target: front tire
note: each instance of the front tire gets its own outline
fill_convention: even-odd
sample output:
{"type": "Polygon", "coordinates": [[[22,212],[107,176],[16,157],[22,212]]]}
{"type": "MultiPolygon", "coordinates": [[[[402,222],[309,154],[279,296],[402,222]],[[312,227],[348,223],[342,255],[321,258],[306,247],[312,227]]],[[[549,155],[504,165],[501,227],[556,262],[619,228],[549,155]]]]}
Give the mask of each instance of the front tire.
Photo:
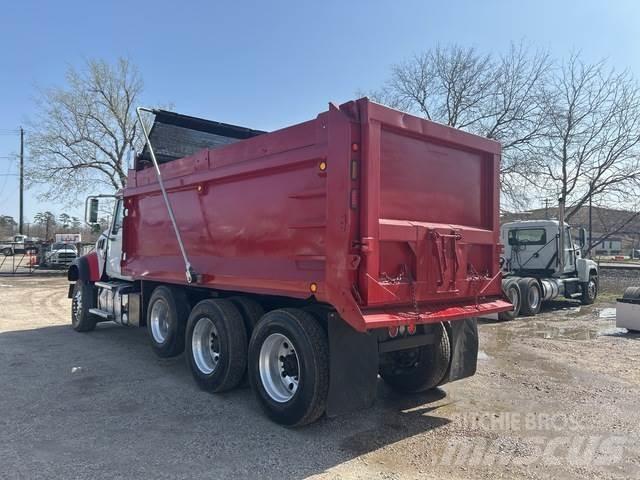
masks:
{"type": "Polygon", "coordinates": [[[535,316],[540,312],[542,301],[542,293],[540,285],[536,279],[532,278],[523,278],[518,281],[518,285],[522,293],[521,298],[520,314],[526,316],[535,316]]]}
{"type": "Polygon", "coordinates": [[[273,421],[286,426],[300,426],[314,422],[323,414],[326,408],[329,385],[329,351],[327,335],[315,318],[308,313],[298,309],[278,309],[268,313],[263,317],[254,330],[249,346],[248,361],[249,382],[259,402],[266,413],[273,421]]]}
{"type": "Polygon", "coordinates": [[[147,310],[147,328],[152,348],[159,357],[166,358],[178,355],[184,351],[185,326],[186,320],[189,313],[188,301],[185,292],[181,289],[162,285],[155,288],[150,298],[147,310]]]}
{"type": "Polygon", "coordinates": [[[98,317],[90,313],[88,309],[96,307],[96,289],[94,284],[81,280],[75,282],[72,298],[72,307],[71,312],[72,328],[78,332],[86,332],[94,330],[98,321],[98,317]]]}
{"type": "Polygon", "coordinates": [[[414,349],[391,352],[388,361],[384,362],[380,369],[380,374],[383,379],[393,390],[403,393],[414,393],[426,391],[434,388],[441,384],[445,377],[451,360],[451,348],[448,334],[444,325],[439,323],[440,332],[436,332],[440,337],[436,344],[426,345],[414,349]]]}
{"type": "Polygon", "coordinates": [[[187,362],[194,379],[203,390],[214,392],[226,391],[236,387],[242,379],[246,370],[247,360],[247,336],[242,316],[238,310],[231,301],[223,299],[207,299],[198,303],[192,311],[187,324],[186,352],[187,362]]]}
{"type": "Polygon", "coordinates": [[[582,292],[581,301],[583,305],[590,305],[594,303],[596,299],[598,292],[598,279],[596,275],[590,275],[588,282],[581,283],[581,288],[582,292]]]}

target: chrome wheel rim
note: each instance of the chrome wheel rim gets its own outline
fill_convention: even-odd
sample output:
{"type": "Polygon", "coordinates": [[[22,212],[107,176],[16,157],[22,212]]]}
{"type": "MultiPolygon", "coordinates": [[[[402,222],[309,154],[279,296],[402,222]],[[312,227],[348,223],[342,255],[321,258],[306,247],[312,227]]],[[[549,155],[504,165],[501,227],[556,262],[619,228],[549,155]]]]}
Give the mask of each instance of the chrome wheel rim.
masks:
{"type": "Polygon", "coordinates": [[[300,365],[297,353],[291,341],[285,335],[278,333],[273,333],[266,338],[261,347],[259,358],[259,371],[262,384],[266,392],[273,401],[280,403],[288,402],[296,393],[298,388],[300,375],[300,365]]]}
{"type": "Polygon", "coordinates": [[[197,367],[203,374],[208,375],[214,372],[217,367],[220,360],[220,343],[217,329],[213,321],[207,317],[201,317],[197,322],[194,328],[191,342],[193,359],[197,367]]]}
{"type": "Polygon", "coordinates": [[[519,310],[519,296],[517,291],[516,288],[510,288],[509,290],[508,297],[513,306],[513,307],[512,311],[515,312],[519,310]]]}
{"type": "Polygon", "coordinates": [[[590,280],[588,284],[588,294],[591,299],[595,298],[597,290],[597,286],[595,281],[594,280],[590,280]]]}
{"type": "Polygon", "coordinates": [[[77,324],[82,307],[82,288],[79,286],[73,296],[72,305],[72,322],[75,326],[77,324]]]}
{"type": "Polygon", "coordinates": [[[150,323],[152,336],[155,342],[161,344],[165,342],[169,333],[169,309],[165,300],[159,299],[153,303],[150,318],[150,323]]]}
{"type": "Polygon", "coordinates": [[[534,287],[529,289],[528,297],[530,306],[533,310],[537,309],[538,306],[540,301],[540,293],[537,287],[534,287]]]}

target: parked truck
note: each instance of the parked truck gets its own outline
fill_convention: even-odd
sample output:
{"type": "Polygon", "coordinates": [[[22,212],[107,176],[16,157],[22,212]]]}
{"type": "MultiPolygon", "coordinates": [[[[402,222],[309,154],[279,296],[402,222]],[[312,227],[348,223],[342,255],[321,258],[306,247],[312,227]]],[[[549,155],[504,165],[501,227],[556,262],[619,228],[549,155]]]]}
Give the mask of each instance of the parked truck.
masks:
{"type": "MultiPolygon", "coordinates": [[[[499,143],[359,99],[327,110],[312,120],[270,133],[266,133],[157,110],[150,134],[145,128],[146,145],[128,174],[127,187],[117,195],[112,224],[98,239],[95,251],[76,260],[68,273],[74,330],[91,331],[99,321],[112,321],[127,326],[147,326],[151,348],[162,358],[183,353],[196,383],[212,393],[233,389],[246,377],[264,411],[276,422],[290,426],[311,423],[325,413],[330,416],[371,405],[375,398],[378,375],[395,390],[411,393],[425,390],[475,374],[478,345],[476,317],[512,308],[502,295],[499,262],[499,143]]],[[[89,221],[96,222],[99,198],[87,199],[89,221]]]]}
{"type": "Polygon", "coordinates": [[[13,237],[9,240],[4,242],[0,242],[0,253],[6,256],[9,256],[17,254],[23,254],[37,251],[36,240],[26,235],[18,234],[13,237]]]}
{"type": "Polygon", "coordinates": [[[502,267],[504,274],[502,282],[505,295],[512,302],[513,308],[498,315],[504,320],[512,320],[520,315],[533,316],[539,312],[543,303],[562,296],[568,299],[579,299],[586,305],[594,303],[598,292],[598,266],[593,260],[582,258],[582,249],[585,245],[586,233],[584,228],[579,230],[579,241],[576,245],[569,225],[564,222],[564,209],[561,201],[559,220],[527,220],[504,223],[501,228],[501,240],[505,247],[502,267]]]}

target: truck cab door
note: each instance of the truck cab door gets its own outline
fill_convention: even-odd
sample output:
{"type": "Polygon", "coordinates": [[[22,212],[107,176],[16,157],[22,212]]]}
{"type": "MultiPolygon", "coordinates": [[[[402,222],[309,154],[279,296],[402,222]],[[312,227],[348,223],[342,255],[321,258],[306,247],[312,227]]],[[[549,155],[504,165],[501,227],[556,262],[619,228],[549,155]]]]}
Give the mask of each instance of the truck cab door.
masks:
{"type": "Polygon", "coordinates": [[[564,236],[564,273],[571,273],[576,271],[576,263],[575,246],[571,234],[570,227],[565,227],[563,232],[564,236]]]}
{"type": "Polygon", "coordinates": [[[128,279],[128,277],[122,275],[121,269],[122,249],[122,236],[123,214],[123,201],[120,197],[116,202],[112,223],[106,239],[107,244],[105,268],[107,276],[111,278],[115,278],[128,279]]]}

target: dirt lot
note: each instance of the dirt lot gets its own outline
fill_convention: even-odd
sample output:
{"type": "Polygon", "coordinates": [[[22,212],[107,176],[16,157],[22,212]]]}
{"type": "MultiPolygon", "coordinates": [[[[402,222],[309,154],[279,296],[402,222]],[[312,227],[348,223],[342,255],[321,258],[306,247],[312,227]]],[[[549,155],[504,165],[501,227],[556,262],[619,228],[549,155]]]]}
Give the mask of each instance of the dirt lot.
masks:
{"type": "Polygon", "coordinates": [[[347,417],[328,419],[298,430],[283,429],[264,418],[247,387],[217,397],[197,390],[182,357],[166,360],[156,358],[147,344],[146,331],[103,324],[89,334],[74,333],[69,326],[69,302],[66,298],[67,282],[60,277],[12,279],[0,276],[0,478],[341,478],[383,479],[426,478],[640,478],[640,338],[615,328],[613,301],[616,292],[604,292],[604,301],[588,309],[572,302],[559,302],[534,319],[521,319],[508,323],[483,322],[480,326],[481,352],[477,376],[449,385],[433,393],[411,397],[399,397],[380,384],[377,406],[347,417]]]}

